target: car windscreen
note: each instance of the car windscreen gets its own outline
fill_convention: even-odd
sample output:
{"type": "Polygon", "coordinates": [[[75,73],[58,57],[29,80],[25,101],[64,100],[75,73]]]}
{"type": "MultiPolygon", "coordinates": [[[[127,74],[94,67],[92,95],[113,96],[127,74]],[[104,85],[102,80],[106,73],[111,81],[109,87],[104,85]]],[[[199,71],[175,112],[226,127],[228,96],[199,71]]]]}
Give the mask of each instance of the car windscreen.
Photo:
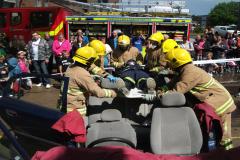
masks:
{"type": "Polygon", "coordinates": [[[235,30],[235,28],[233,27],[227,27],[227,30],[235,30]]]}
{"type": "Polygon", "coordinates": [[[6,24],[6,14],[4,13],[0,13],[0,28],[4,28],[6,24]]]}

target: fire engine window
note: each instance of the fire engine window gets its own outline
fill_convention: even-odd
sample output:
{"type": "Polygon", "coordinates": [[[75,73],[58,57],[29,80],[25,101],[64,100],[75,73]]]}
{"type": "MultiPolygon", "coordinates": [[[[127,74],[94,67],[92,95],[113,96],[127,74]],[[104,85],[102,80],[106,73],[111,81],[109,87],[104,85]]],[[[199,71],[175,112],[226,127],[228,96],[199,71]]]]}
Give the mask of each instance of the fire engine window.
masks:
{"type": "Polygon", "coordinates": [[[12,26],[19,25],[21,22],[21,18],[22,20],[21,15],[21,13],[16,12],[12,12],[14,13],[11,13],[11,24],[12,26]]]}
{"type": "Polygon", "coordinates": [[[30,20],[31,18],[31,27],[34,28],[46,27],[50,27],[51,23],[52,13],[48,12],[32,12],[31,15],[30,20]]]}
{"type": "Polygon", "coordinates": [[[1,28],[5,27],[6,23],[5,14],[4,13],[0,13],[0,28],[1,28]]]}

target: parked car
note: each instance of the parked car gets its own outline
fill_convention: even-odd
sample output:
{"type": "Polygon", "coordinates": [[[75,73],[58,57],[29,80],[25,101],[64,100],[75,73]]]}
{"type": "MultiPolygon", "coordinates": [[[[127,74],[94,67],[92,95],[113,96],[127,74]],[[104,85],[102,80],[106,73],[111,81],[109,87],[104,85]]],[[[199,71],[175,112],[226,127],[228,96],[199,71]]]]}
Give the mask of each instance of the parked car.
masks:
{"type": "MultiPolygon", "coordinates": [[[[215,33],[220,35],[221,36],[225,37],[228,33],[232,33],[231,34],[236,30],[236,27],[233,25],[229,25],[231,26],[216,26],[214,27],[214,31],[215,33]]],[[[240,33],[240,31],[236,31],[238,32],[239,35],[240,33]]]]}

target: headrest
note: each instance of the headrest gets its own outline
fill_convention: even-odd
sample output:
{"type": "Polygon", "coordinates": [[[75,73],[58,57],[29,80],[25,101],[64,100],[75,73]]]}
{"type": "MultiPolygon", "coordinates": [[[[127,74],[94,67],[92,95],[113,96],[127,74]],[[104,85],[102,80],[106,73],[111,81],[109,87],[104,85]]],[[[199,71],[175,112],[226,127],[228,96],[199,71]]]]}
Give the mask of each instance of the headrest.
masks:
{"type": "Polygon", "coordinates": [[[172,107],[181,106],[185,105],[186,101],[186,99],[184,95],[184,94],[177,92],[169,92],[171,93],[164,94],[161,99],[161,104],[166,107],[172,107]]]}
{"type": "Polygon", "coordinates": [[[104,121],[108,122],[111,121],[120,121],[122,118],[121,112],[119,110],[113,109],[106,109],[108,110],[104,110],[101,114],[101,120],[104,121]]]}

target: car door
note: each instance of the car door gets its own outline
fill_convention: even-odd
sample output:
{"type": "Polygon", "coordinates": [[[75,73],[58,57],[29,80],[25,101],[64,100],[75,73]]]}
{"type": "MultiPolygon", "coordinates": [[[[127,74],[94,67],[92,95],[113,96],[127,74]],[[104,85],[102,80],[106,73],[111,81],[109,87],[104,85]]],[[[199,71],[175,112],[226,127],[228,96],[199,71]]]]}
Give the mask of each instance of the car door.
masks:
{"type": "MultiPolygon", "coordinates": [[[[57,145],[64,144],[67,140],[65,142],[64,136],[58,133],[51,129],[51,126],[60,118],[65,114],[58,109],[57,110],[57,106],[46,106],[48,100],[54,97],[59,97],[53,95],[53,91],[62,88],[59,86],[53,86],[51,91],[44,88],[37,88],[35,85],[34,88],[30,90],[26,90],[22,87],[20,87],[19,92],[22,92],[16,95],[9,97],[9,93],[11,93],[8,86],[17,79],[18,81],[23,83],[24,79],[29,78],[29,77],[33,79],[38,76],[31,74],[27,75],[13,78],[5,87],[3,96],[0,100],[0,115],[9,125],[16,134],[20,143],[28,150],[30,155],[34,154],[35,150],[45,150],[57,145]]],[[[52,84],[58,83],[63,84],[63,91],[66,88],[68,83],[67,78],[61,77],[47,76],[55,80],[52,84]],[[63,79],[60,83],[56,80],[57,78],[63,79]]],[[[62,97],[65,97],[65,93],[62,93],[62,97]]],[[[55,99],[56,105],[58,100],[59,99],[55,99]]]]}

